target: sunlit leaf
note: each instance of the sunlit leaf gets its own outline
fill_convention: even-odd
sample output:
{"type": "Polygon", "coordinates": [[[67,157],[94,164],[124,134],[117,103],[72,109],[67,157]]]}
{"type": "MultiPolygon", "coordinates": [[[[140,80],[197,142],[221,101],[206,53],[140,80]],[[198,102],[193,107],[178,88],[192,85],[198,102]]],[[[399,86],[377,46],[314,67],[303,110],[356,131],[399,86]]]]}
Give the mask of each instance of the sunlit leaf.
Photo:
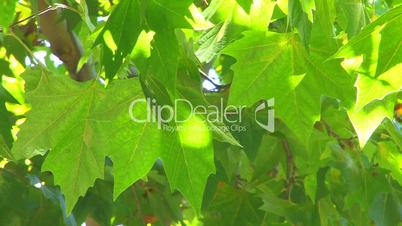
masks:
{"type": "Polygon", "coordinates": [[[353,95],[352,81],[348,74],[335,62],[322,62],[320,58],[314,58],[308,55],[297,35],[291,34],[285,34],[254,32],[247,32],[243,38],[227,47],[223,52],[236,58],[237,62],[233,67],[234,72],[235,72],[231,95],[229,101],[233,104],[250,106],[256,102],[263,99],[275,98],[275,105],[277,114],[293,131],[298,136],[306,138],[310,135],[314,122],[319,119],[320,103],[320,97],[323,95],[339,98],[347,106],[351,104],[350,95],[353,95]]]}
{"type": "Polygon", "coordinates": [[[8,26],[12,23],[16,12],[16,5],[18,1],[16,0],[5,0],[0,2],[0,27],[1,27],[6,30],[8,30],[8,26]]]}

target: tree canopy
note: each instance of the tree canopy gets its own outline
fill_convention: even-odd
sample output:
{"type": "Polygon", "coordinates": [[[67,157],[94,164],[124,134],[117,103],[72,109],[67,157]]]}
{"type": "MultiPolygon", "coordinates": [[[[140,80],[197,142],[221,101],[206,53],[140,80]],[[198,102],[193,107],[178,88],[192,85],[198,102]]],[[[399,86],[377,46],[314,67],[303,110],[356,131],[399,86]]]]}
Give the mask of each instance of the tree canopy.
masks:
{"type": "Polygon", "coordinates": [[[281,225],[316,226],[402,226],[402,0],[0,0],[0,225],[22,226],[33,225],[108,225],[277,226],[281,225]]]}

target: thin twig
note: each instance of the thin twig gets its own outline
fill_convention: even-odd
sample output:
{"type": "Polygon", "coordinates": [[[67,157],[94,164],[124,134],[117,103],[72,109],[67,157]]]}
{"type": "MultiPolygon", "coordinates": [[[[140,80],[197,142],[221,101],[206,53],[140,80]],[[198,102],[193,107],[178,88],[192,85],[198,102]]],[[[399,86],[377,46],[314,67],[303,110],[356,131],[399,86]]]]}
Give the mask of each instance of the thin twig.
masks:
{"type": "Polygon", "coordinates": [[[356,136],[355,136],[348,138],[343,138],[338,134],[334,131],[332,129],[329,125],[329,124],[322,120],[321,121],[321,122],[324,126],[326,130],[328,135],[335,138],[338,142],[338,143],[344,150],[347,146],[349,147],[353,147],[353,143],[352,141],[358,137],[356,136]]]}
{"type": "Polygon", "coordinates": [[[200,69],[199,70],[199,71],[202,77],[204,78],[214,85],[216,88],[221,89],[225,89],[230,87],[231,86],[230,82],[229,84],[218,84],[209,77],[205,72],[200,69]]]}
{"type": "Polygon", "coordinates": [[[130,189],[135,199],[137,212],[143,224],[144,225],[145,225],[145,221],[144,220],[142,211],[141,206],[141,204],[136,191],[136,183],[134,183],[131,187],[130,189]]]}
{"type": "Polygon", "coordinates": [[[40,60],[36,59],[35,55],[33,53],[29,47],[16,35],[12,32],[10,32],[6,34],[12,37],[18,42],[22,45],[23,48],[27,51],[34,63],[35,63],[40,66],[41,69],[45,71],[46,71],[46,67],[40,60]]]}
{"type": "MultiPolygon", "coordinates": [[[[57,3],[55,4],[47,7],[47,8],[40,11],[36,14],[31,15],[14,23],[9,26],[9,29],[13,28],[22,23],[26,21],[34,19],[38,17],[51,11],[53,11],[59,9],[67,9],[77,13],[77,14],[81,15],[81,12],[69,6],[63,4],[57,3]]],[[[0,32],[3,32],[3,28],[1,26],[0,28],[0,32]]]]}
{"type": "Polygon", "coordinates": [[[293,159],[293,155],[291,151],[287,140],[282,140],[282,144],[287,158],[287,182],[286,191],[285,191],[289,201],[290,199],[291,201],[291,193],[295,179],[295,165],[293,159]]]}

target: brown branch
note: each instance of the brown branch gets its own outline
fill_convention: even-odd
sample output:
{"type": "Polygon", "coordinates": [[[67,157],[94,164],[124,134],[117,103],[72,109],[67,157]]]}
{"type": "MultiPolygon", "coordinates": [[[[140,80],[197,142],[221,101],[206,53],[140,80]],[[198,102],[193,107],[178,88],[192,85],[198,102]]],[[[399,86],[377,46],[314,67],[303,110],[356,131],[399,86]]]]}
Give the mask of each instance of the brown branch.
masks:
{"type": "Polygon", "coordinates": [[[139,200],[136,189],[136,183],[134,183],[131,187],[130,189],[134,197],[136,204],[136,213],[140,216],[138,216],[141,220],[144,226],[147,223],[144,220],[143,216],[144,216],[142,212],[140,200],[139,200]]]}
{"type": "Polygon", "coordinates": [[[64,64],[70,73],[70,76],[74,79],[78,81],[85,81],[90,80],[96,77],[96,72],[93,65],[90,63],[85,64],[80,71],[77,72],[77,66],[81,57],[83,53],[83,49],[81,43],[73,32],[69,31],[67,23],[65,20],[61,20],[61,14],[59,9],[47,10],[50,7],[46,0],[37,0],[39,12],[46,11],[46,13],[42,13],[39,17],[39,21],[40,31],[45,35],[51,46],[52,51],[64,64]]]}
{"type": "Polygon", "coordinates": [[[287,159],[287,184],[285,192],[287,196],[288,199],[291,200],[291,194],[294,182],[295,182],[295,171],[296,169],[293,158],[293,155],[291,151],[287,140],[282,140],[283,149],[284,149],[287,159]]]}
{"type": "Polygon", "coordinates": [[[335,138],[342,149],[344,149],[348,148],[353,149],[355,145],[354,142],[355,139],[357,139],[357,136],[355,136],[348,138],[343,138],[332,129],[329,124],[322,120],[320,122],[324,127],[327,132],[328,135],[335,138]]]}
{"type": "Polygon", "coordinates": [[[89,215],[89,217],[88,215],[85,221],[86,226],[98,226],[101,224],[97,223],[97,222],[93,217],[89,215]]]}

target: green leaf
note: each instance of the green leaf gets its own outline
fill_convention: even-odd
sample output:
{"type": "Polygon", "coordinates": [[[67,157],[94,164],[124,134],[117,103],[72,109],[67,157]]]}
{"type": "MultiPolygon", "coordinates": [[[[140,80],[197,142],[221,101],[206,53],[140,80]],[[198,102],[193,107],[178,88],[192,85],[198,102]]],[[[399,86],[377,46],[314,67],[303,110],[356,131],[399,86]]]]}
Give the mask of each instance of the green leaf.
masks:
{"type": "MultiPolygon", "coordinates": [[[[210,136],[202,122],[190,121],[190,124],[170,125],[173,127],[178,126],[182,127],[180,132],[168,132],[158,128],[156,123],[145,123],[142,125],[131,121],[130,116],[126,113],[128,106],[123,105],[121,109],[113,108],[114,114],[108,114],[104,117],[111,119],[109,134],[111,139],[111,143],[117,147],[110,152],[114,164],[115,186],[115,198],[135,181],[145,176],[158,158],[162,160],[168,179],[171,189],[177,189],[182,192],[196,210],[200,209],[202,200],[202,196],[206,181],[209,175],[214,172],[213,155],[213,151],[210,139],[203,140],[201,135],[207,133],[205,136],[210,136]],[[198,132],[199,136],[198,141],[191,141],[191,135],[198,132]],[[114,115],[119,116],[116,119],[114,115]],[[119,111],[124,111],[125,114],[119,111]]],[[[137,114],[146,113],[139,109],[137,114]]]]}
{"type": "Polygon", "coordinates": [[[317,176],[314,174],[313,174],[306,176],[304,179],[304,186],[306,193],[310,199],[311,199],[313,203],[315,203],[317,190],[317,176]]]}
{"type": "Polygon", "coordinates": [[[318,209],[320,216],[320,222],[322,226],[333,226],[342,225],[342,221],[343,219],[337,211],[334,205],[331,201],[330,197],[326,197],[324,198],[319,200],[318,205],[318,209]]]}
{"type": "MultiPolygon", "coordinates": [[[[401,79],[402,7],[399,0],[195,0],[91,0],[69,1],[68,7],[58,4],[59,0],[48,0],[62,15],[71,32],[84,47],[79,66],[94,62],[99,78],[81,84],[66,77],[65,69],[50,52],[48,44],[35,28],[34,20],[22,21],[13,30],[16,36],[8,35],[8,26],[0,24],[0,76],[4,75],[0,95],[0,225],[74,225],[83,223],[105,225],[173,225],[177,224],[215,226],[262,226],[321,225],[325,226],[356,225],[402,226],[401,199],[401,79]],[[230,104],[242,109],[240,120],[226,110],[216,118],[205,115],[230,104]],[[260,124],[271,118],[273,112],[276,116],[274,133],[267,132],[260,124]],[[44,58],[45,63],[35,70],[35,62],[25,62],[27,58],[44,58]],[[189,118],[185,121],[170,120],[171,112],[179,119],[189,118]],[[211,72],[211,82],[200,71],[211,72]],[[152,110],[166,122],[155,120],[152,110]],[[208,83],[219,83],[214,89],[207,87],[208,83]],[[260,111],[267,99],[270,107],[260,111]],[[142,119],[151,118],[142,122],[133,120],[133,116],[142,119]],[[25,120],[15,120],[25,114],[25,120]],[[21,74],[23,68],[33,66],[21,74]]],[[[7,21],[14,24],[16,10],[19,20],[39,12],[37,1],[20,0],[7,21]]],[[[5,10],[3,1],[0,5],[0,15],[5,10]]]]}
{"type": "Polygon", "coordinates": [[[266,188],[263,188],[263,193],[261,193],[261,197],[264,203],[261,207],[261,209],[274,214],[278,216],[285,217],[287,221],[292,222],[290,223],[305,225],[305,221],[307,217],[306,212],[309,208],[308,206],[298,205],[289,201],[289,200],[282,199],[273,194],[271,191],[266,188]]]}
{"type": "Polygon", "coordinates": [[[251,29],[266,31],[270,22],[275,3],[269,0],[255,1],[251,6],[251,10],[249,14],[242,14],[236,2],[232,0],[216,0],[203,12],[207,16],[216,10],[219,17],[220,15],[219,22],[212,29],[203,33],[199,40],[201,46],[197,52],[197,56],[199,56],[201,61],[209,61],[221,50],[225,47],[229,40],[233,39],[237,34],[235,27],[237,25],[249,27],[251,29]]]}
{"type": "Polygon", "coordinates": [[[358,90],[358,94],[356,106],[357,109],[360,109],[370,103],[374,100],[381,100],[386,96],[392,93],[400,91],[402,88],[402,78],[400,75],[400,71],[402,71],[402,63],[401,63],[386,72],[375,78],[363,74],[359,74],[359,75],[356,81],[356,86],[358,90]]]}
{"type": "MultiPolygon", "coordinates": [[[[133,122],[129,114],[128,109],[133,101],[144,97],[139,95],[140,87],[138,83],[134,86],[130,83],[117,81],[110,88],[110,92],[115,94],[106,97],[105,101],[107,104],[102,106],[103,110],[98,113],[97,116],[103,128],[109,129],[102,131],[108,139],[99,142],[105,147],[109,147],[109,153],[114,163],[115,190],[114,197],[116,198],[127,188],[134,182],[144,177],[154,164],[157,159],[161,159],[165,168],[171,188],[180,190],[189,200],[193,207],[200,210],[203,192],[208,176],[214,172],[212,141],[207,138],[210,136],[203,123],[195,120],[188,121],[190,122],[171,125],[166,125],[173,129],[177,126],[181,126],[181,131],[177,132],[164,131],[164,128],[158,128],[157,122],[147,122],[143,123],[133,122]],[[192,134],[199,134],[198,141],[191,139],[192,134]],[[205,133],[206,139],[201,139],[205,133]]],[[[147,111],[146,102],[139,105],[136,104],[133,113],[136,117],[142,118],[146,117],[147,111]]]]}
{"type": "Polygon", "coordinates": [[[178,60],[179,48],[177,40],[174,31],[168,31],[161,33],[156,33],[154,37],[150,59],[149,57],[144,66],[140,65],[138,66],[142,73],[142,76],[147,77],[152,77],[160,82],[174,95],[175,91],[176,81],[176,77],[178,65],[178,60]]]}
{"type": "Polygon", "coordinates": [[[389,94],[397,92],[402,89],[402,78],[399,73],[402,69],[402,37],[393,35],[402,32],[402,7],[398,7],[385,14],[363,29],[361,33],[353,38],[334,55],[335,57],[348,59],[345,62],[346,66],[351,66],[358,69],[354,71],[359,74],[355,85],[357,89],[357,102],[355,107],[358,111],[374,100],[380,100],[389,94]],[[362,55],[362,61],[359,66],[359,59],[362,55]]]}
{"type": "Polygon", "coordinates": [[[13,103],[18,103],[18,101],[0,84],[0,156],[9,159],[13,159],[13,157],[10,151],[14,139],[13,139],[11,131],[13,125],[15,124],[16,118],[13,113],[9,112],[6,107],[6,102],[13,103]]]}
{"type": "Polygon", "coordinates": [[[2,134],[2,136],[0,136],[0,156],[4,158],[11,159],[13,159],[9,145],[5,140],[5,139],[2,134]]]}
{"type": "Polygon", "coordinates": [[[133,49],[137,38],[142,30],[141,21],[142,21],[139,1],[126,0],[122,0],[112,12],[105,26],[95,42],[95,44],[104,43],[103,61],[105,68],[106,77],[112,79],[117,72],[124,59],[133,49]],[[114,50],[111,46],[117,46],[114,50]]]}
{"type": "MultiPolygon", "coordinates": [[[[303,9],[303,7],[300,2],[304,0],[291,0],[293,1],[288,1],[288,22],[287,26],[291,25],[293,27],[297,30],[303,43],[307,48],[310,43],[311,34],[312,28],[312,18],[309,18],[309,15],[303,9]]],[[[310,9],[305,9],[309,12],[311,12],[310,9]]]]}
{"type": "MultiPolygon", "coordinates": [[[[147,174],[154,164],[160,153],[162,146],[161,140],[162,138],[162,131],[158,129],[157,124],[149,122],[141,123],[135,123],[130,116],[129,111],[131,103],[136,100],[144,98],[139,82],[130,82],[122,80],[113,82],[108,88],[109,92],[113,95],[107,95],[99,110],[94,117],[97,118],[100,127],[109,129],[99,131],[99,135],[108,139],[97,140],[103,147],[107,147],[106,151],[108,156],[110,156],[113,162],[114,188],[114,197],[115,199],[127,188],[136,181],[142,178],[147,174]]],[[[141,119],[147,115],[147,108],[146,103],[140,103],[135,105],[132,111],[133,116],[141,119]]]]}
{"type": "Polygon", "coordinates": [[[225,225],[230,226],[243,226],[260,225],[264,225],[263,212],[258,208],[261,206],[262,202],[252,194],[251,194],[244,190],[234,188],[222,182],[218,183],[217,192],[208,208],[204,221],[204,226],[213,226],[217,225],[221,226],[225,225]]]}
{"type": "Polygon", "coordinates": [[[182,124],[178,124],[175,126],[181,126],[182,130],[178,132],[174,132],[165,136],[164,144],[166,145],[162,152],[162,159],[171,189],[176,189],[183,193],[198,213],[201,209],[202,199],[207,180],[210,174],[215,173],[213,149],[211,135],[205,123],[193,117],[189,122],[182,124]],[[198,134],[198,138],[193,140],[193,134],[198,134]]]}
{"type": "Polygon", "coordinates": [[[105,26],[95,42],[95,45],[103,43],[104,54],[103,61],[107,78],[112,79],[120,68],[124,59],[132,51],[139,36],[142,30],[157,32],[152,46],[153,50],[149,60],[147,69],[143,69],[145,76],[153,76],[159,79],[167,86],[169,91],[174,93],[175,77],[175,72],[177,68],[177,40],[174,34],[174,29],[179,28],[189,28],[189,24],[184,18],[190,14],[188,8],[191,3],[189,0],[181,1],[155,0],[156,1],[136,0],[121,0],[111,14],[105,26]],[[110,33],[111,35],[104,35],[110,33]]]}
{"type": "Polygon", "coordinates": [[[387,131],[388,132],[395,143],[396,144],[398,145],[401,150],[402,148],[402,132],[398,127],[397,122],[389,120],[387,120],[384,124],[384,126],[387,131]]]}
{"type": "Polygon", "coordinates": [[[395,193],[379,193],[373,203],[369,211],[370,216],[374,221],[377,226],[389,226],[398,225],[402,220],[402,211],[401,213],[402,205],[400,199],[395,193]]]}
{"type": "MultiPolygon", "coordinates": [[[[254,178],[262,177],[266,176],[266,173],[271,171],[278,167],[286,161],[286,153],[283,149],[283,145],[282,140],[278,138],[273,136],[266,135],[262,137],[261,145],[259,145],[259,149],[255,158],[254,163],[254,178]]],[[[256,139],[254,137],[253,141],[256,139]]]]}
{"type": "Polygon", "coordinates": [[[67,212],[70,213],[78,198],[86,193],[87,189],[91,186],[97,178],[103,178],[104,158],[105,158],[104,147],[100,146],[98,140],[108,138],[97,136],[100,132],[108,128],[99,128],[93,118],[93,115],[97,107],[96,103],[105,95],[104,90],[96,81],[81,83],[76,82],[67,77],[50,75],[43,74],[36,88],[27,93],[27,100],[32,106],[32,110],[27,113],[27,121],[21,127],[18,138],[13,147],[13,153],[17,159],[26,158],[30,158],[38,154],[45,154],[48,149],[51,149],[42,167],[42,171],[51,171],[54,175],[55,181],[61,188],[66,199],[67,212]]]}
{"type": "MultiPolygon", "coordinates": [[[[180,190],[199,211],[201,206],[203,191],[208,176],[214,172],[213,152],[210,134],[204,122],[193,118],[187,122],[171,126],[182,126],[177,132],[167,132],[158,128],[156,123],[134,123],[130,117],[129,110],[132,101],[142,97],[140,86],[138,82],[134,84],[132,80],[115,82],[105,90],[95,81],[84,83],[77,83],[68,78],[51,75],[43,75],[37,88],[28,92],[27,100],[32,106],[32,110],[27,114],[28,120],[23,125],[13,148],[13,152],[17,158],[29,158],[39,153],[44,154],[47,149],[51,149],[44,163],[42,170],[51,171],[54,175],[56,183],[60,185],[67,202],[67,212],[71,211],[75,203],[98,178],[103,178],[104,159],[106,155],[110,155],[114,163],[116,197],[135,181],[145,176],[155,162],[158,157],[162,158],[171,188],[180,190]],[[192,139],[193,134],[198,134],[198,141],[192,139]]],[[[146,104],[132,112],[139,117],[146,117],[146,104]]]]}
{"type": "Polygon", "coordinates": [[[341,27],[348,35],[350,37],[357,35],[361,30],[367,23],[368,19],[366,16],[366,12],[364,3],[360,0],[336,0],[337,12],[337,21],[341,27]]]}
{"type": "Polygon", "coordinates": [[[4,104],[4,102],[2,103],[0,98],[0,156],[9,159],[13,159],[13,156],[10,151],[11,147],[12,147],[13,139],[11,132],[12,126],[13,126],[15,122],[15,118],[12,113],[8,112],[4,104]]]}
{"type": "Polygon", "coordinates": [[[267,31],[270,23],[271,23],[271,19],[276,5],[276,2],[271,0],[254,0],[250,10],[250,28],[254,30],[267,31]]]}
{"type": "MultiPolygon", "coordinates": [[[[177,77],[176,94],[178,98],[190,100],[194,106],[203,106],[206,108],[213,106],[219,107],[211,103],[200,90],[201,79],[199,75],[199,71],[198,67],[199,62],[194,53],[193,54],[192,44],[185,40],[182,35],[181,43],[180,54],[177,77]]],[[[207,125],[212,132],[214,137],[218,141],[223,142],[231,144],[235,146],[242,147],[242,146],[232,135],[225,127],[226,126],[224,122],[219,122],[211,121],[204,119],[207,125]]]]}
{"type": "Polygon", "coordinates": [[[230,132],[231,131],[227,131],[225,128],[226,125],[222,123],[215,123],[207,122],[209,127],[210,127],[210,130],[212,130],[214,137],[217,141],[224,142],[238,147],[242,147],[242,146],[233,136],[230,132]]]}
{"type": "MultiPolygon", "coordinates": [[[[215,172],[215,168],[213,159],[212,134],[206,121],[198,117],[194,116],[189,117],[189,110],[187,104],[178,101],[181,105],[174,111],[179,119],[190,117],[184,122],[172,121],[158,125],[158,132],[153,132],[150,136],[156,138],[152,141],[152,151],[148,155],[156,155],[162,160],[168,179],[171,188],[181,191],[198,213],[201,207],[203,192],[207,179],[210,174],[215,172]],[[161,138],[157,133],[162,133],[161,138]],[[198,137],[194,140],[194,134],[198,137]],[[160,150],[155,149],[160,146],[160,150]]],[[[192,52],[187,52],[186,48],[187,43],[182,43],[178,60],[177,79],[176,93],[178,98],[190,100],[195,104],[203,104],[204,98],[199,89],[199,74],[197,66],[194,63],[195,58],[192,52]],[[196,85],[197,89],[193,89],[194,82],[196,85]]],[[[169,107],[175,101],[171,99],[166,87],[163,86],[159,79],[153,76],[142,77],[144,86],[144,92],[149,96],[155,98],[159,106],[169,107]]],[[[128,113],[123,121],[116,121],[116,127],[122,131],[126,126],[128,130],[132,130],[133,126],[126,122],[130,120],[128,113]]],[[[146,64],[139,67],[151,70],[159,70],[146,64]]],[[[156,126],[154,121],[154,125],[150,125],[146,127],[139,125],[145,131],[152,126],[156,126]]],[[[147,141],[147,145],[151,145],[146,135],[143,140],[147,141]]],[[[156,158],[151,163],[143,162],[149,168],[156,158]]],[[[125,175],[127,166],[125,166],[121,175],[125,175]]],[[[127,185],[134,180],[130,180],[123,182],[127,185]]],[[[133,149],[128,149],[125,153],[131,153],[133,149]]],[[[117,190],[119,191],[124,190],[124,185],[117,190]]],[[[139,175],[133,173],[134,177],[139,178],[139,175]]],[[[124,159],[130,159],[127,155],[124,159]]],[[[148,70],[143,73],[149,74],[148,70]]],[[[162,47],[167,50],[166,46],[162,47]]],[[[225,138],[229,138],[226,134],[225,138]]]]}
{"type": "Polygon", "coordinates": [[[216,25],[212,28],[202,33],[198,41],[200,46],[196,52],[197,56],[201,62],[209,62],[218,55],[220,51],[232,40],[236,38],[242,30],[246,27],[253,30],[267,31],[274,9],[276,2],[269,0],[257,0],[247,3],[249,11],[242,5],[242,8],[249,13],[247,14],[241,10],[238,4],[242,4],[242,2],[237,2],[234,0],[214,0],[204,12],[204,16],[208,17],[217,14],[219,18],[217,20],[216,25]]]}
{"type": "Polygon", "coordinates": [[[52,187],[45,185],[38,189],[32,185],[41,181],[35,176],[31,174],[20,174],[27,177],[23,179],[15,174],[26,172],[19,170],[9,165],[0,172],[0,209],[2,210],[0,213],[0,225],[32,225],[55,226],[76,226],[77,224],[73,216],[68,217],[63,214],[63,202],[60,192],[52,187]]]}
{"type": "Polygon", "coordinates": [[[203,33],[199,39],[199,42],[200,46],[196,52],[197,57],[198,57],[201,62],[209,62],[217,55],[215,54],[219,52],[226,46],[227,42],[227,36],[225,35],[228,24],[226,20],[224,23],[221,23],[214,26],[214,27],[207,31],[203,33]]]}
{"type": "Polygon", "coordinates": [[[352,110],[348,112],[349,117],[357,134],[359,141],[360,147],[364,147],[367,142],[373,133],[386,117],[391,118],[393,117],[393,111],[396,99],[394,95],[390,95],[381,101],[375,101],[371,103],[359,111],[352,110]]]}
{"type": "Polygon", "coordinates": [[[337,62],[323,62],[323,58],[309,56],[296,34],[282,34],[270,32],[244,32],[244,37],[228,46],[223,52],[236,58],[237,62],[233,67],[234,75],[229,102],[233,104],[250,106],[256,102],[263,99],[275,98],[275,109],[277,114],[297,136],[304,140],[310,136],[314,122],[318,120],[320,111],[320,99],[323,94],[340,99],[345,106],[350,106],[352,101],[350,97],[354,94],[351,78],[340,66],[337,62]]]}
{"type": "Polygon", "coordinates": [[[8,30],[8,26],[13,22],[16,11],[16,5],[18,1],[16,0],[4,0],[0,2],[0,25],[3,29],[8,30]]]}
{"type": "Polygon", "coordinates": [[[1,75],[5,75],[12,76],[13,74],[13,73],[10,68],[10,63],[4,59],[0,59],[0,73],[1,75]]]}
{"type": "Polygon", "coordinates": [[[252,168],[249,160],[247,156],[244,151],[238,148],[232,147],[227,148],[219,148],[224,149],[215,154],[215,157],[222,167],[227,177],[226,178],[230,181],[236,180],[236,179],[240,178],[245,181],[250,181],[252,174],[252,168]]]}
{"type": "Polygon", "coordinates": [[[249,12],[251,7],[251,3],[252,5],[253,0],[236,0],[239,5],[245,10],[243,11],[249,12]]]}
{"type": "Polygon", "coordinates": [[[310,45],[310,49],[313,53],[317,51],[325,57],[328,57],[335,53],[338,49],[338,44],[337,44],[334,30],[335,30],[334,24],[336,17],[336,11],[335,0],[315,0],[316,10],[314,14],[314,22],[312,26],[310,45]]]}
{"type": "Polygon", "coordinates": [[[10,94],[8,90],[6,90],[0,83],[0,103],[1,101],[4,105],[4,102],[14,103],[14,104],[19,102],[10,94]]]}
{"type": "MultiPolygon", "coordinates": [[[[207,179],[210,174],[215,173],[214,158],[212,142],[213,134],[210,123],[200,116],[194,115],[190,115],[190,110],[187,104],[182,102],[178,102],[176,114],[179,120],[189,118],[184,122],[169,122],[161,128],[165,130],[162,143],[163,147],[161,154],[161,159],[165,168],[169,183],[172,189],[177,189],[182,192],[198,213],[200,211],[203,194],[207,179]],[[193,134],[197,134],[196,139],[193,134]]],[[[195,105],[204,105],[205,103],[202,95],[198,89],[194,89],[194,86],[200,79],[197,68],[183,52],[179,61],[179,70],[177,84],[177,98],[189,100],[195,105]]],[[[167,93],[164,98],[160,90],[154,89],[158,91],[157,96],[157,100],[166,99],[167,93]]],[[[167,105],[171,105],[169,99],[167,105]]]]}
{"type": "Polygon", "coordinates": [[[377,158],[380,167],[391,171],[393,177],[401,186],[402,184],[402,176],[401,172],[402,166],[402,153],[399,151],[397,146],[392,142],[382,142],[378,144],[377,158]]]}
{"type": "Polygon", "coordinates": [[[315,9],[315,0],[300,0],[300,3],[304,12],[308,15],[308,19],[311,21],[313,21],[313,12],[315,9]]]}

